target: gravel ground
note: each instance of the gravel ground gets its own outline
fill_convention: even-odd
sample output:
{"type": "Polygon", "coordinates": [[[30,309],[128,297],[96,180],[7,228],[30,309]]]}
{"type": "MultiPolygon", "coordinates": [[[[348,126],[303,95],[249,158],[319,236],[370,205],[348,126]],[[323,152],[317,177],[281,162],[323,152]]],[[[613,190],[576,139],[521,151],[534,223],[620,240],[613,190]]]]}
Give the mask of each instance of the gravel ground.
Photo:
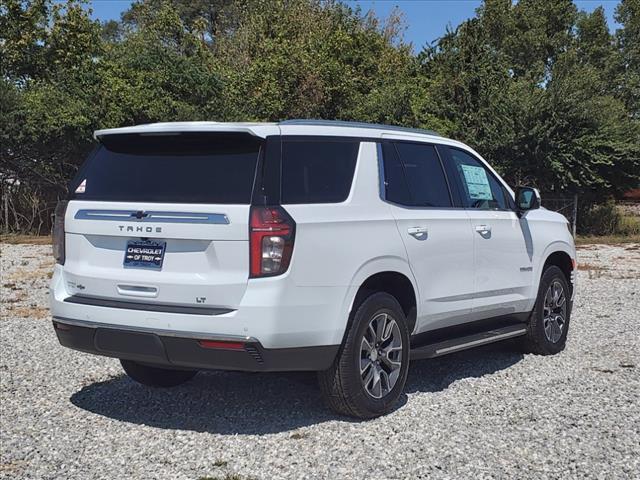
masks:
{"type": "Polygon", "coordinates": [[[233,479],[314,478],[640,478],[640,245],[590,246],[580,249],[579,291],[566,350],[556,357],[522,356],[510,345],[497,345],[412,364],[404,399],[394,413],[372,421],[358,422],[335,416],[323,408],[313,374],[250,374],[218,372],[201,374],[186,385],[168,391],[152,391],[123,377],[118,361],[67,350],[58,345],[47,313],[47,285],[51,264],[48,246],[2,245],[2,317],[0,321],[0,478],[56,478],[79,479],[116,478],[233,479]]]}

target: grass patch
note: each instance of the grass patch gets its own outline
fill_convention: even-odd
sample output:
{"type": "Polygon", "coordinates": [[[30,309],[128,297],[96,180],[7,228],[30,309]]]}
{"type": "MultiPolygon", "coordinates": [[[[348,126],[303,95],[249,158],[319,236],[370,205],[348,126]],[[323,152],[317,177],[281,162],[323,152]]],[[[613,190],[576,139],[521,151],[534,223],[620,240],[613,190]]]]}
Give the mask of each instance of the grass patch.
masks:
{"type": "Polygon", "coordinates": [[[45,307],[22,307],[24,306],[17,307],[10,305],[7,309],[8,316],[22,318],[37,319],[41,319],[48,318],[50,314],[49,308],[45,307]]]}
{"type": "Polygon", "coordinates": [[[578,271],[603,271],[608,270],[608,268],[603,266],[595,265],[587,263],[578,263],[577,268],[578,271]]]}
{"type": "Polygon", "coordinates": [[[640,243],[640,235],[616,235],[594,236],[586,236],[578,235],[575,240],[576,245],[580,246],[597,244],[616,245],[634,243],[640,243]]]}
{"type": "Polygon", "coordinates": [[[27,463],[21,460],[16,460],[18,461],[0,462],[0,473],[5,473],[16,474],[23,469],[26,464],[27,463]]]}
{"type": "Polygon", "coordinates": [[[52,240],[51,236],[20,235],[6,235],[0,235],[0,243],[13,244],[19,244],[42,245],[52,245],[52,240]]]}
{"type": "Polygon", "coordinates": [[[54,262],[52,258],[51,263],[42,263],[37,269],[31,270],[18,269],[18,270],[10,274],[7,279],[10,285],[13,285],[15,290],[20,288],[15,288],[17,284],[26,282],[30,283],[44,279],[50,279],[53,273],[54,262]]]}
{"type": "Polygon", "coordinates": [[[636,236],[640,235],[640,217],[629,215],[621,215],[620,222],[618,228],[618,233],[629,236],[636,235],[636,236]]]}
{"type": "Polygon", "coordinates": [[[216,467],[223,467],[227,465],[228,465],[228,461],[219,459],[212,464],[216,467]]]}

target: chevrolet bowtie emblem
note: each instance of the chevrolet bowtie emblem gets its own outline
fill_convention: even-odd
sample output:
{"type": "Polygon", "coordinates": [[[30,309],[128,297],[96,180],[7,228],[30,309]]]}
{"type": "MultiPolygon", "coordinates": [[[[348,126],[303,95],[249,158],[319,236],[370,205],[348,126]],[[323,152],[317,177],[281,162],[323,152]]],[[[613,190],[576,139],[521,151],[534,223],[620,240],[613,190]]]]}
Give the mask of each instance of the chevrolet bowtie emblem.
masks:
{"type": "Polygon", "coordinates": [[[136,211],[138,212],[131,213],[131,217],[135,217],[136,219],[140,219],[148,217],[148,214],[143,211],[136,211]]]}

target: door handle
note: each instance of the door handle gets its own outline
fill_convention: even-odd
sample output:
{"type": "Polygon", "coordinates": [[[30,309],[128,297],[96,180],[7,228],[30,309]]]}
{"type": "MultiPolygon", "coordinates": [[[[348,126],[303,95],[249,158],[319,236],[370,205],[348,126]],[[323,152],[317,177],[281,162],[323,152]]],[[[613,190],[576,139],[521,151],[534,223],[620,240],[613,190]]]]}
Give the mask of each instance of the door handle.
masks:
{"type": "Polygon", "coordinates": [[[490,237],[491,233],[491,227],[487,225],[477,225],[475,228],[476,232],[477,232],[482,236],[486,238],[490,237]]]}
{"type": "Polygon", "coordinates": [[[406,230],[409,234],[417,239],[422,240],[426,239],[428,234],[428,230],[427,227],[410,227],[406,230]]]}

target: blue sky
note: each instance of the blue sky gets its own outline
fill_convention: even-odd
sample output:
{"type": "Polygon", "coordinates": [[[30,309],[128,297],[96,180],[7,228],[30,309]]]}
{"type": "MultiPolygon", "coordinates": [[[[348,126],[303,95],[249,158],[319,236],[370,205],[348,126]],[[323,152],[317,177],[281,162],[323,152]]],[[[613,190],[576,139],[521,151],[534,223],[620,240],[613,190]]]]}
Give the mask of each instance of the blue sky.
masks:
{"type": "MultiPolygon", "coordinates": [[[[416,50],[440,37],[446,30],[448,24],[454,27],[466,19],[474,16],[475,10],[480,4],[481,0],[352,0],[347,3],[355,5],[359,4],[364,12],[373,9],[379,17],[386,18],[397,5],[404,13],[407,27],[405,34],[405,40],[413,43],[416,50]]],[[[127,9],[131,2],[127,0],[95,0],[90,2],[94,18],[102,20],[119,19],[121,13],[127,9]]],[[[619,0],[579,0],[575,2],[579,9],[591,12],[598,6],[603,5],[612,31],[617,27],[612,17],[619,0]]]]}

